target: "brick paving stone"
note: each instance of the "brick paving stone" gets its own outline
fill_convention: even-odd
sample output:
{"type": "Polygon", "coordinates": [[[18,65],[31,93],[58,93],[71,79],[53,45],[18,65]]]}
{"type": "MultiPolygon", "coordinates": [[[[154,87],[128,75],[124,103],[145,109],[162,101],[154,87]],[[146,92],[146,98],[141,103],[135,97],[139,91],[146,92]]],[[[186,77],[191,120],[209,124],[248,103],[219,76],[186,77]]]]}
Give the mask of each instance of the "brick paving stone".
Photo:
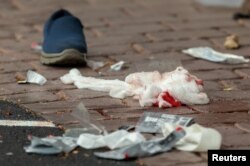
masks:
{"type": "Polygon", "coordinates": [[[205,70],[222,69],[227,69],[240,68],[249,67],[248,63],[246,67],[246,64],[233,65],[220,63],[216,63],[204,60],[196,59],[194,60],[192,60],[182,61],[183,66],[189,70],[200,70],[198,71],[205,70]]]}
{"type": "Polygon", "coordinates": [[[166,61],[159,60],[155,60],[141,61],[135,64],[137,70],[140,71],[148,72],[153,71],[165,72],[169,72],[175,70],[177,66],[182,66],[181,62],[180,60],[170,59],[166,61]]]}
{"type": "Polygon", "coordinates": [[[89,48],[89,53],[87,53],[91,56],[98,56],[102,55],[103,56],[112,55],[116,54],[114,55],[121,55],[129,52],[133,52],[133,51],[129,44],[126,44],[122,45],[114,45],[111,47],[104,46],[92,47],[89,48]]]}
{"type": "Polygon", "coordinates": [[[245,101],[245,102],[240,100],[238,101],[210,101],[212,102],[208,105],[198,105],[190,106],[194,109],[203,113],[223,113],[240,112],[247,112],[249,109],[250,103],[245,101]]]}
{"type": "Polygon", "coordinates": [[[74,89],[70,90],[63,90],[63,91],[66,95],[67,96],[71,99],[69,100],[77,100],[87,98],[85,99],[90,98],[94,98],[107,97],[108,95],[108,93],[104,92],[100,92],[84,89],[85,90],[81,89],[74,89]]]}
{"type": "MultiPolygon", "coordinates": [[[[249,123],[250,117],[247,113],[243,112],[234,112],[232,113],[211,113],[207,114],[203,113],[201,114],[192,114],[192,117],[194,117],[195,121],[200,124],[208,126],[214,124],[222,124],[220,123],[229,124],[233,124],[237,122],[249,123]]],[[[186,116],[191,116],[189,115],[188,115],[186,116]]]]}
{"type": "Polygon", "coordinates": [[[134,34],[136,35],[126,35],[120,36],[122,35],[114,36],[110,36],[108,35],[104,37],[96,38],[92,38],[88,40],[88,45],[91,46],[106,46],[115,45],[130,44],[134,42],[138,43],[143,42],[149,42],[149,39],[146,38],[142,35],[134,34]]]}
{"type": "Polygon", "coordinates": [[[181,164],[177,166],[206,166],[207,164],[207,162],[201,162],[197,163],[185,164],[181,164]]]}
{"type": "Polygon", "coordinates": [[[182,40],[197,39],[201,39],[215,37],[224,37],[226,33],[224,33],[220,31],[212,29],[203,29],[198,31],[194,30],[182,30],[178,31],[160,32],[154,32],[150,33],[158,39],[158,41],[165,41],[170,40],[168,41],[177,40],[182,40]]]}
{"type": "Polygon", "coordinates": [[[13,63],[7,63],[1,64],[0,71],[0,73],[7,73],[19,71],[26,71],[30,69],[34,69],[26,63],[24,62],[15,62],[13,63]]]}
{"type": "MultiPolygon", "coordinates": [[[[11,83],[16,82],[15,75],[14,77],[13,73],[9,74],[10,73],[6,74],[0,74],[0,79],[1,77],[0,82],[2,84],[7,83],[11,83]]],[[[26,73],[22,73],[23,75],[26,73]]],[[[20,71],[19,73],[21,73],[20,71]]]]}
{"type": "Polygon", "coordinates": [[[213,91],[222,90],[222,88],[220,84],[216,81],[204,81],[204,87],[205,91],[213,91]]]}
{"type": "Polygon", "coordinates": [[[249,91],[242,91],[238,90],[234,90],[232,91],[214,91],[208,92],[208,94],[211,98],[213,100],[217,100],[221,101],[226,100],[232,101],[233,100],[239,101],[237,100],[249,100],[250,98],[250,96],[249,91]]]}
{"type": "Polygon", "coordinates": [[[163,166],[168,165],[166,166],[184,164],[191,163],[193,164],[197,162],[201,162],[202,160],[203,159],[193,153],[177,151],[171,151],[173,152],[161,154],[156,156],[150,157],[143,159],[142,160],[143,163],[145,163],[145,165],[163,166]]]}
{"type": "Polygon", "coordinates": [[[221,80],[232,79],[236,79],[240,77],[238,76],[233,72],[229,70],[223,70],[217,69],[219,70],[213,70],[201,71],[203,70],[199,71],[195,71],[191,73],[197,76],[197,77],[202,79],[205,80],[221,80]]]}
{"type": "Polygon", "coordinates": [[[54,95],[50,93],[46,92],[30,92],[28,93],[18,94],[12,95],[8,95],[0,98],[2,98],[15,102],[22,103],[20,104],[30,103],[45,102],[49,102],[58,100],[58,98],[54,95]]]}
{"type": "Polygon", "coordinates": [[[245,134],[247,133],[239,129],[233,125],[232,124],[230,125],[231,124],[227,125],[220,125],[216,124],[211,126],[213,127],[220,132],[223,136],[223,138],[231,135],[236,135],[245,134]]]}
{"type": "Polygon", "coordinates": [[[233,89],[231,90],[248,90],[250,89],[249,80],[247,79],[238,79],[234,80],[227,80],[228,87],[231,88],[233,89]]]}
{"type": "Polygon", "coordinates": [[[245,132],[250,133],[250,124],[248,123],[237,123],[236,122],[235,127],[245,132]]]}
{"type": "Polygon", "coordinates": [[[241,134],[239,138],[239,135],[233,135],[225,137],[224,136],[223,142],[223,146],[224,146],[229,149],[232,147],[244,147],[246,145],[250,145],[250,141],[249,140],[250,135],[249,133],[247,134],[241,134]]]}
{"type": "MultiPolygon", "coordinates": [[[[26,93],[35,92],[48,91],[59,90],[63,87],[65,89],[72,89],[73,87],[73,85],[65,85],[60,81],[47,81],[45,85],[47,86],[43,86],[32,84],[18,84],[16,83],[2,84],[0,90],[0,96],[15,94],[26,93]]],[[[14,78],[14,75],[13,76],[14,78]]]]}
{"type": "Polygon", "coordinates": [[[141,45],[151,52],[160,52],[172,50],[180,50],[185,49],[191,47],[205,46],[209,46],[211,45],[208,41],[202,40],[193,39],[193,40],[170,41],[155,43],[157,42],[151,43],[146,43],[141,45]]]}
{"type": "Polygon", "coordinates": [[[54,112],[61,111],[65,111],[72,110],[81,102],[79,101],[56,101],[54,102],[47,102],[33,103],[25,104],[25,107],[29,108],[31,110],[37,112],[35,113],[51,112],[53,114],[54,112]]]}
{"type": "Polygon", "coordinates": [[[148,23],[150,24],[145,24],[131,25],[121,26],[113,27],[113,26],[105,28],[100,28],[100,31],[104,33],[105,37],[107,34],[107,36],[111,35],[114,36],[131,35],[136,34],[140,34],[148,32],[161,31],[166,30],[170,30],[170,29],[161,25],[155,24],[154,24],[148,23]]]}
{"type": "Polygon", "coordinates": [[[174,29],[178,30],[183,29],[181,30],[196,29],[200,29],[213,28],[230,27],[239,27],[239,26],[235,21],[231,20],[190,20],[192,21],[185,22],[185,24],[182,23],[184,22],[171,22],[170,24],[174,29]]]}
{"type": "Polygon", "coordinates": [[[250,35],[250,33],[248,29],[249,28],[241,27],[228,27],[226,28],[221,28],[220,30],[225,32],[229,34],[234,34],[238,36],[240,36],[239,40],[240,39],[241,41],[241,37],[243,37],[247,35],[250,35]]]}

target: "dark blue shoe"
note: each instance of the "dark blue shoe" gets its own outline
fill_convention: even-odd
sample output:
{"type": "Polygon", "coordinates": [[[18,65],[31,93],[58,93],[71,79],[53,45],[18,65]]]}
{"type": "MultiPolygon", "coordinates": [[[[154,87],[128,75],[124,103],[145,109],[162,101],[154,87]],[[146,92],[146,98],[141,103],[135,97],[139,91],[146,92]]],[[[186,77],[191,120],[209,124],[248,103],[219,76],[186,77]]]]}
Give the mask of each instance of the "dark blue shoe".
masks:
{"type": "Polygon", "coordinates": [[[85,56],[87,52],[87,46],[84,33],[83,32],[83,26],[80,20],[67,11],[62,9],[53,14],[46,23],[44,27],[44,39],[42,48],[43,48],[41,59],[42,64],[54,65],[53,64],[57,65],[64,64],[74,64],[85,63],[85,56]]]}

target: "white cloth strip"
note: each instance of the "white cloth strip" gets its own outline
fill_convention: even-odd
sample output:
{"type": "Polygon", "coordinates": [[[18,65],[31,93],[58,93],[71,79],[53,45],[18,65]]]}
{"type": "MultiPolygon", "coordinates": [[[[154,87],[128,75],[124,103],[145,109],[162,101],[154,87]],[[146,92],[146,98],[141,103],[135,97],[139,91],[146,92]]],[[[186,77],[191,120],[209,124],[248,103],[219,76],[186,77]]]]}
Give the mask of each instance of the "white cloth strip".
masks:
{"type": "Polygon", "coordinates": [[[0,126],[15,126],[30,127],[56,127],[52,122],[44,121],[31,121],[15,120],[0,120],[0,126]]]}

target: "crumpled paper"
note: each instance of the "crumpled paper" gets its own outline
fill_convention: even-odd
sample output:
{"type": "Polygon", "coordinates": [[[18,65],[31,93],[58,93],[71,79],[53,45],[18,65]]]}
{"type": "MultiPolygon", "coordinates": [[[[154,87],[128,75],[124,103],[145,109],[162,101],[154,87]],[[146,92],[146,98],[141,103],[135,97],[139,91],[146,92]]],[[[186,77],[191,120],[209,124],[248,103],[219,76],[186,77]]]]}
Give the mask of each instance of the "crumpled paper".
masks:
{"type": "MultiPolygon", "coordinates": [[[[222,136],[221,135],[217,130],[210,128],[206,128],[198,124],[194,124],[188,127],[181,127],[185,130],[186,134],[181,140],[176,143],[175,148],[179,150],[185,151],[200,152],[205,152],[209,150],[213,150],[220,149],[222,140],[222,136]]],[[[163,124],[162,128],[162,132],[164,136],[168,136],[171,132],[175,130],[176,127],[177,126],[169,123],[165,124],[163,124]]]]}
{"type": "Polygon", "coordinates": [[[112,133],[105,135],[98,135],[90,134],[84,133],[86,134],[81,134],[77,141],[77,144],[82,147],[86,149],[95,149],[103,147],[107,147],[111,149],[114,149],[126,146],[133,144],[138,143],[145,141],[145,139],[140,133],[136,132],[134,132],[130,133],[125,130],[119,130],[112,133]]]}
{"type": "Polygon", "coordinates": [[[74,138],[68,137],[55,137],[37,138],[39,137],[32,136],[31,139],[31,145],[24,147],[26,153],[35,153],[39,154],[50,155],[57,154],[63,152],[68,153],[77,147],[76,141],[78,141],[74,138]]]}
{"type": "Polygon", "coordinates": [[[222,63],[233,64],[248,63],[249,61],[249,59],[247,59],[242,56],[240,56],[232,54],[221,53],[216,51],[211,48],[207,47],[199,47],[195,48],[191,48],[181,51],[184,53],[192,56],[196,58],[199,58],[214,62],[218,62],[222,63]]]}
{"type": "Polygon", "coordinates": [[[77,88],[94,90],[97,91],[109,92],[109,95],[112,97],[121,99],[132,96],[137,99],[142,107],[147,106],[157,106],[161,108],[168,107],[176,107],[182,104],[186,104],[190,105],[195,104],[206,104],[210,101],[207,95],[203,90],[203,81],[192,75],[188,71],[182,67],[177,67],[177,69],[171,72],[160,73],[157,71],[151,72],[147,72],[133,73],[128,75],[125,79],[125,81],[117,80],[119,79],[111,80],[99,79],[91,77],[86,77],[81,75],[80,71],[76,69],[71,69],[68,74],[66,74],[59,79],[65,84],[74,84],[77,88]]]}
{"type": "Polygon", "coordinates": [[[151,156],[156,154],[166,152],[172,149],[179,140],[185,135],[185,131],[180,128],[177,128],[176,130],[171,133],[167,136],[162,138],[157,138],[152,140],[146,141],[128,146],[116,150],[104,152],[96,152],[94,153],[97,157],[109,159],[120,160],[124,160],[134,158],[151,156]]]}

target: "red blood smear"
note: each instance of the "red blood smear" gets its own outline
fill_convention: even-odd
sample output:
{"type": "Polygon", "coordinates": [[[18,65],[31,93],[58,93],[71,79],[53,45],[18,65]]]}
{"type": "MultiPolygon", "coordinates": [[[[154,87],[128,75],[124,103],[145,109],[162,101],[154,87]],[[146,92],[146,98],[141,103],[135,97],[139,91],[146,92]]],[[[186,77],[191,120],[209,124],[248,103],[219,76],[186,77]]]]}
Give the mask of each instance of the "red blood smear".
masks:
{"type": "Polygon", "coordinates": [[[162,96],[163,99],[172,105],[172,107],[177,107],[181,106],[181,102],[178,101],[173,98],[168,92],[164,92],[164,94],[162,96]]]}
{"type": "Polygon", "coordinates": [[[203,86],[204,85],[203,80],[198,79],[200,80],[195,80],[196,84],[198,85],[202,85],[203,86]]]}
{"type": "Polygon", "coordinates": [[[160,105],[158,104],[160,103],[157,102],[153,103],[154,108],[155,107],[158,107],[160,105]]]}
{"type": "Polygon", "coordinates": [[[177,131],[179,131],[184,130],[180,127],[177,127],[176,130],[177,131]]]}
{"type": "Polygon", "coordinates": [[[125,159],[129,159],[128,153],[125,153],[124,155],[125,159]]]}

